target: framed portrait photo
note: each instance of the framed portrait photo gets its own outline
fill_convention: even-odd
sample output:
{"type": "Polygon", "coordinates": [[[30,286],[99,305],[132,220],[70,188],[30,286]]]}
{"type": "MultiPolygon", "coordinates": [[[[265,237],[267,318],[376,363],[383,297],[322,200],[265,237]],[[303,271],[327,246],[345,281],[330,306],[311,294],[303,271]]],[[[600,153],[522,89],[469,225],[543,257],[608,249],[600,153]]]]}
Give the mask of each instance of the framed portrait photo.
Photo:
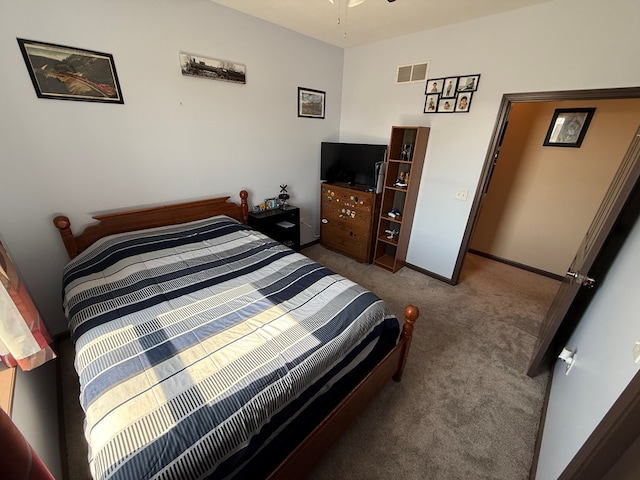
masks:
{"type": "Polygon", "coordinates": [[[473,91],[477,90],[480,77],[480,73],[475,75],[471,75],[460,77],[458,85],[458,91],[473,91]]]}
{"type": "Polygon", "coordinates": [[[325,119],[325,106],[326,92],[302,87],[298,87],[298,117],[314,118],[325,119]]]}
{"type": "Polygon", "coordinates": [[[441,78],[442,79],[428,79],[426,85],[425,90],[425,94],[430,95],[428,94],[442,93],[444,82],[445,79],[441,78]]]}
{"type": "Polygon", "coordinates": [[[456,98],[440,98],[438,104],[437,113],[453,113],[455,110],[456,98]]]}
{"type": "Polygon", "coordinates": [[[457,90],[457,86],[459,77],[449,77],[444,80],[443,86],[442,97],[449,98],[456,97],[457,90]]]}
{"type": "Polygon", "coordinates": [[[583,141],[596,108],[570,108],[568,109],[556,109],[553,116],[544,141],[543,146],[549,146],[579,148],[583,141]]]}
{"type": "Polygon", "coordinates": [[[462,92],[458,92],[456,99],[455,112],[468,112],[469,110],[472,98],[473,92],[468,92],[464,91],[462,92]]]}
{"type": "Polygon", "coordinates": [[[16,38],[37,96],[41,98],[82,101],[124,104],[113,58],[111,54],[47,43],[16,38]]]}
{"type": "Polygon", "coordinates": [[[431,94],[426,96],[425,104],[424,109],[424,113],[436,113],[440,96],[437,94],[431,94]]]}

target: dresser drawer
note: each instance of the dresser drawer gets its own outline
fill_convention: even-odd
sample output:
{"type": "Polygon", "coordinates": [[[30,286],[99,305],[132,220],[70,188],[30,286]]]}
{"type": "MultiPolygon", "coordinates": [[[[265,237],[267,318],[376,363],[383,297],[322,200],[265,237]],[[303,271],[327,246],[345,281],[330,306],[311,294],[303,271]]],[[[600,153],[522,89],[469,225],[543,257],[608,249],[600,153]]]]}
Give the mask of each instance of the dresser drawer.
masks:
{"type": "Polygon", "coordinates": [[[349,256],[359,261],[368,263],[372,261],[375,236],[375,228],[379,211],[380,195],[360,189],[337,185],[322,183],[321,188],[321,218],[320,243],[326,247],[349,256]]]}
{"type": "Polygon", "coordinates": [[[372,218],[372,213],[368,211],[364,211],[350,208],[334,202],[324,202],[321,211],[323,218],[334,220],[343,219],[352,224],[362,225],[365,229],[371,224],[372,218]]]}
{"type": "Polygon", "coordinates": [[[321,228],[321,244],[329,248],[331,248],[353,257],[360,261],[368,261],[370,242],[369,233],[367,229],[350,229],[346,226],[336,222],[323,224],[321,228]]]}

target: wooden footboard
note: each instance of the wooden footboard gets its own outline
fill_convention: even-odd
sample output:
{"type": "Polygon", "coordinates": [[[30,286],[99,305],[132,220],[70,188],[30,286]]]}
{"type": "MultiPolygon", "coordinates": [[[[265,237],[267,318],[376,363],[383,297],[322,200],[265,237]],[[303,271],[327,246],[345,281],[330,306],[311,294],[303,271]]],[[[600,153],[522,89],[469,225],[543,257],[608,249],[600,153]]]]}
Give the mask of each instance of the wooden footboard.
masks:
{"type": "Polygon", "coordinates": [[[419,315],[418,307],[410,305],[405,308],[405,319],[400,340],[394,348],[331,412],[280,465],[269,475],[268,480],[281,480],[304,479],[323,456],[389,379],[400,381],[403,373],[412,338],[414,324],[419,315]]]}

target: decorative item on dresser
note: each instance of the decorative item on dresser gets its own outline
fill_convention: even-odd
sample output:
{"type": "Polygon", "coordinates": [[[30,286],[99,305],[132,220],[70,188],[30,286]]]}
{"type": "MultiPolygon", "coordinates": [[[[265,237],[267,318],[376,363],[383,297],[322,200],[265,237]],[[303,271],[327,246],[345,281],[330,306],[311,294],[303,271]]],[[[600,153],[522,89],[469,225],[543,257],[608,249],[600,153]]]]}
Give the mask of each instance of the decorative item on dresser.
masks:
{"type": "Polygon", "coordinates": [[[419,309],[408,305],[402,325],[376,295],[245,225],[249,217],[246,191],[241,191],[241,206],[227,201],[229,197],[102,215],[79,235],[73,235],[69,218],[60,215],[54,219],[71,260],[63,274],[65,312],[69,320],[81,385],[81,403],[87,414],[86,435],[91,445],[90,468],[95,479],[127,479],[158,474],[171,478],[264,478],[284,480],[305,478],[319,459],[390,377],[400,382],[419,309]]]}
{"type": "Polygon", "coordinates": [[[370,191],[370,188],[350,186],[343,184],[326,182],[321,184],[321,232],[320,243],[325,247],[351,257],[363,263],[371,263],[373,258],[375,235],[375,228],[379,212],[381,195],[370,191]]]}
{"type": "Polygon", "coordinates": [[[388,151],[387,166],[375,246],[375,264],[394,273],[404,266],[412,225],[420,182],[430,129],[426,127],[403,127],[393,126],[388,151]]]}

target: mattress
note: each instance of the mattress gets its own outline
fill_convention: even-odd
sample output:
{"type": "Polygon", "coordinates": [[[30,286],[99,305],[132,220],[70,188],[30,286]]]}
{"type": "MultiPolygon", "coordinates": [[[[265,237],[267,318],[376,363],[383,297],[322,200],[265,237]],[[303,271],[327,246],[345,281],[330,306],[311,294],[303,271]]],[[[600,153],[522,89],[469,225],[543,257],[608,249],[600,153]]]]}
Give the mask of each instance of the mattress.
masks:
{"type": "Polygon", "coordinates": [[[85,412],[85,435],[89,444],[89,463],[94,479],[134,479],[259,478],[276,453],[285,455],[301,429],[345,394],[398,340],[399,323],[377,295],[225,215],[204,220],[105,237],[68,263],[63,274],[63,302],[76,352],[75,366],[80,379],[80,402],[85,412]]]}

